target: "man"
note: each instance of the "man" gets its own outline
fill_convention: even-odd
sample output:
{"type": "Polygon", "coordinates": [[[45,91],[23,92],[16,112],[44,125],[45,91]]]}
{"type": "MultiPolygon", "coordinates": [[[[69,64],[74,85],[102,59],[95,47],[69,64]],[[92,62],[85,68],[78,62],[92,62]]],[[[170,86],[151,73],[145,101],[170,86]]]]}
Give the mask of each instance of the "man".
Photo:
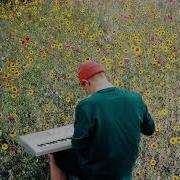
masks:
{"type": "Polygon", "coordinates": [[[147,107],[139,93],[122,88],[119,88],[112,85],[107,79],[102,65],[94,61],[87,61],[79,65],[78,76],[81,86],[89,93],[88,97],[80,101],[76,107],[75,112],[74,133],[72,139],[72,149],[55,153],[53,155],[49,155],[51,164],[51,176],[52,180],[61,180],[68,179],[67,173],[84,180],[132,180],[132,172],[137,158],[141,132],[145,135],[149,136],[153,134],[155,130],[155,126],[154,121],[149,112],[147,107]]]}

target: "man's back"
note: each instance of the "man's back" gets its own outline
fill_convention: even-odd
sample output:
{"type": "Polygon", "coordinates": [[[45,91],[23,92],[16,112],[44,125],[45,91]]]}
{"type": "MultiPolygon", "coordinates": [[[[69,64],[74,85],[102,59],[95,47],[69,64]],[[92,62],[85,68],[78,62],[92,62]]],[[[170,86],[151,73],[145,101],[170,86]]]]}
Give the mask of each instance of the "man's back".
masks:
{"type": "Polygon", "coordinates": [[[108,87],[110,88],[103,89],[96,92],[89,97],[83,100],[77,105],[76,110],[74,128],[74,134],[72,138],[72,149],[78,153],[80,165],[85,179],[111,179],[116,180],[131,179],[133,167],[138,156],[138,150],[140,139],[140,131],[147,135],[151,135],[154,131],[155,127],[154,121],[148,112],[147,107],[144,103],[140,94],[120,88],[114,87],[108,87]]]}

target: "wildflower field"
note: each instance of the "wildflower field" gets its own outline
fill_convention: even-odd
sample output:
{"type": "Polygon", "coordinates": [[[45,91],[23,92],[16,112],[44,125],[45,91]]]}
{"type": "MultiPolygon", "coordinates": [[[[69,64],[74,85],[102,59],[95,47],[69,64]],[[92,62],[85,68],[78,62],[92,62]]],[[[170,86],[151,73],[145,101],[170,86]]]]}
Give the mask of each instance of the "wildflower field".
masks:
{"type": "Polygon", "coordinates": [[[34,157],[26,153],[18,143],[18,136],[60,126],[71,123],[74,117],[74,110],[78,102],[88,95],[80,88],[77,76],[77,67],[79,63],[92,59],[103,64],[108,78],[113,85],[141,93],[148,108],[155,120],[156,132],[150,137],[142,135],[139,154],[133,174],[133,179],[138,180],[180,180],[180,174],[180,68],[180,58],[179,54],[180,36],[180,2],[176,0],[63,0],[43,0],[21,1],[15,0],[8,3],[0,2],[0,179],[33,180],[50,180],[49,165],[45,157],[34,157]]]}

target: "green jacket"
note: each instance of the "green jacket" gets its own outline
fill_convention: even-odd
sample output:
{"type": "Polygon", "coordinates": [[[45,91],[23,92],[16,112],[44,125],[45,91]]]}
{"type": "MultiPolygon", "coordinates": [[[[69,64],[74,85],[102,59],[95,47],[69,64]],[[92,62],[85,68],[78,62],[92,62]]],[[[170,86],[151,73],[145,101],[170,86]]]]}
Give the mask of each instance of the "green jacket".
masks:
{"type": "Polygon", "coordinates": [[[80,101],[76,107],[75,111],[74,132],[72,139],[72,150],[77,153],[80,165],[84,178],[90,180],[132,180],[132,173],[138,154],[138,149],[140,141],[141,132],[145,135],[149,136],[153,134],[155,130],[154,120],[149,113],[147,107],[139,93],[125,89],[116,87],[110,87],[97,91],[90,96],[80,101]]]}

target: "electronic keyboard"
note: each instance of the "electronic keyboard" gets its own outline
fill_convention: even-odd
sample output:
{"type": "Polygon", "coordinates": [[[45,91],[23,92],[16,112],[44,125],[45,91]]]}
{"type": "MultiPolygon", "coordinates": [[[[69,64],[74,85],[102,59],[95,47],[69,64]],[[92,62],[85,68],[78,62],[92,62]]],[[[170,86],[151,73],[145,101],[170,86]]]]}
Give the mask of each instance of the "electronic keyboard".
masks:
{"type": "Polygon", "coordinates": [[[71,140],[74,130],[73,124],[71,124],[69,125],[63,126],[46,130],[25,135],[19,136],[19,138],[18,140],[20,145],[25,148],[25,151],[35,156],[39,156],[64,150],[71,148],[71,140]]]}

